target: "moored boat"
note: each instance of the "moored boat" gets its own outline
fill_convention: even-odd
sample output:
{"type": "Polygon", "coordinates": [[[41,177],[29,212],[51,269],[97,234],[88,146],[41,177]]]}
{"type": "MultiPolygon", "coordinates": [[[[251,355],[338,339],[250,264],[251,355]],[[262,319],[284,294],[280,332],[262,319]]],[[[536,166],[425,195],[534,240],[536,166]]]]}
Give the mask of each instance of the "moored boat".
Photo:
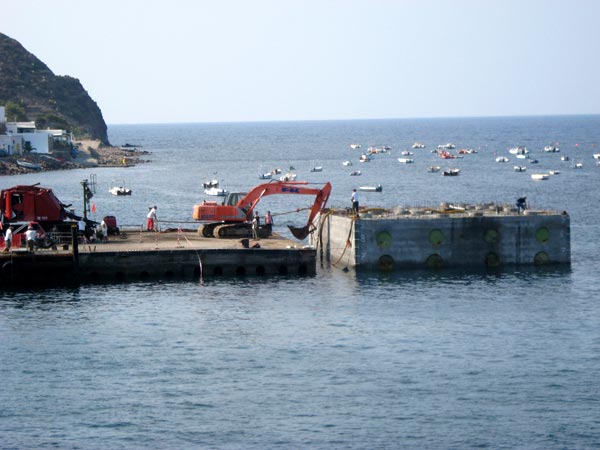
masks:
{"type": "Polygon", "coordinates": [[[399,162],[405,164],[414,163],[414,159],[410,158],[397,158],[399,162]]]}
{"type": "Polygon", "coordinates": [[[427,170],[427,171],[432,173],[439,172],[441,169],[442,168],[438,165],[434,166],[430,166],[427,170]]]}
{"type": "Polygon", "coordinates": [[[460,173],[460,169],[456,168],[452,168],[443,171],[443,176],[458,176],[460,173]]]}
{"type": "Polygon", "coordinates": [[[517,172],[525,172],[527,169],[527,167],[525,166],[514,166],[514,171],[517,172]]]}
{"type": "Polygon", "coordinates": [[[228,191],[222,188],[215,187],[212,187],[204,189],[205,194],[211,196],[226,196],[228,193],[228,191]]]}
{"type": "Polygon", "coordinates": [[[543,180],[547,180],[549,177],[549,175],[544,173],[539,173],[535,174],[532,174],[531,176],[532,180],[539,181],[543,180]]]}
{"type": "Polygon", "coordinates": [[[352,173],[351,171],[349,175],[352,176],[361,176],[361,171],[353,171],[352,173]]]}
{"type": "Polygon", "coordinates": [[[376,186],[360,186],[359,189],[360,191],[367,192],[382,192],[382,186],[383,185],[379,184],[376,186]]]}
{"type": "Polygon", "coordinates": [[[38,164],[29,162],[28,161],[18,160],[16,162],[18,166],[29,169],[34,170],[41,170],[42,168],[42,166],[38,164]]]}
{"type": "Polygon", "coordinates": [[[120,196],[130,195],[132,194],[132,190],[123,186],[114,186],[109,189],[109,193],[113,195],[120,196]]]}

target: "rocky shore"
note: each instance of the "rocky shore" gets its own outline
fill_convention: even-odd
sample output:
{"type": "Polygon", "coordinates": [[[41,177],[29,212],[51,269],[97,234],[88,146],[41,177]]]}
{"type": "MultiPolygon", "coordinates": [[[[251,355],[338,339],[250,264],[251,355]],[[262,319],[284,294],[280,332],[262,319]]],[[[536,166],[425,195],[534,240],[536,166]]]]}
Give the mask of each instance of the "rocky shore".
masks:
{"type": "Polygon", "coordinates": [[[40,154],[33,152],[17,156],[8,156],[0,157],[0,175],[13,175],[41,171],[66,170],[91,167],[126,167],[149,162],[146,158],[149,152],[141,150],[136,147],[129,147],[125,148],[101,145],[100,141],[75,141],[76,151],[64,150],[54,150],[49,154],[40,154]],[[21,167],[17,164],[17,160],[31,163],[37,165],[39,169],[21,167]]]}

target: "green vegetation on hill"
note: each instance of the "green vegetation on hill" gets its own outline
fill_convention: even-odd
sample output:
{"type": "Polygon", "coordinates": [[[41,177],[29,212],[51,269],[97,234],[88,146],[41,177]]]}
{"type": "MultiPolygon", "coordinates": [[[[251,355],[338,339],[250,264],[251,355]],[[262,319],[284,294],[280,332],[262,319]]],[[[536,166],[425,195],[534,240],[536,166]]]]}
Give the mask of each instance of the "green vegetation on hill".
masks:
{"type": "Polygon", "coordinates": [[[27,50],[17,41],[0,32],[0,105],[5,105],[7,121],[35,121],[38,129],[55,128],[70,130],[76,139],[99,139],[102,143],[109,145],[106,125],[99,107],[91,98],[78,79],[68,76],[57,76],[41,61],[27,50]]]}

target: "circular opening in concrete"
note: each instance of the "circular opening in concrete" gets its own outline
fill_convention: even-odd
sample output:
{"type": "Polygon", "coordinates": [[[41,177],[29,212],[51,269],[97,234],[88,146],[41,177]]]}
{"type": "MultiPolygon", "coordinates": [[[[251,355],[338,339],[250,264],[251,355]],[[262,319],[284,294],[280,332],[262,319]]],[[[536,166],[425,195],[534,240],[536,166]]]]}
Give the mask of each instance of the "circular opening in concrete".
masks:
{"type": "Polygon", "coordinates": [[[380,271],[388,272],[393,270],[394,266],[394,261],[391,255],[382,255],[378,260],[377,266],[380,271]]]}
{"type": "Polygon", "coordinates": [[[431,254],[426,260],[426,266],[431,269],[438,269],[443,267],[444,262],[442,257],[438,254],[431,254]]]}
{"type": "Polygon", "coordinates": [[[550,263],[550,259],[549,255],[545,252],[541,251],[541,252],[536,253],[534,257],[534,264],[537,265],[545,265],[550,263]]]}
{"type": "Polygon", "coordinates": [[[497,267],[501,265],[501,260],[499,256],[497,254],[493,253],[489,253],[485,256],[484,261],[484,263],[486,267],[497,267]]]}
{"type": "Polygon", "coordinates": [[[541,227],[536,230],[535,236],[537,241],[541,243],[544,243],[548,241],[550,237],[550,233],[547,227],[541,227]]]}
{"type": "Polygon", "coordinates": [[[484,241],[491,244],[496,243],[499,241],[500,236],[497,230],[493,229],[487,229],[484,234],[484,241]]]}
{"type": "Polygon", "coordinates": [[[390,233],[386,231],[381,231],[376,234],[376,242],[379,248],[383,249],[385,248],[389,248],[391,245],[392,241],[392,237],[390,233]]]}
{"type": "Polygon", "coordinates": [[[442,231],[438,229],[433,229],[429,234],[429,239],[430,243],[434,246],[438,246],[443,242],[444,238],[442,231]]]}

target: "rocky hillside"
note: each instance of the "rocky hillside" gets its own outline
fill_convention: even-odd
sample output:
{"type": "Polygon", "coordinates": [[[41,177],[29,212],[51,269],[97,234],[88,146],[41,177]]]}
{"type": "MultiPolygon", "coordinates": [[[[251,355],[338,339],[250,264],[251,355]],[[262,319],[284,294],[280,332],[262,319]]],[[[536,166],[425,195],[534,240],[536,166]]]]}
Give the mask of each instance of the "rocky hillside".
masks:
{"type": "Polygon", "coordinates": [[[6,105],[7,120],[35,121],[38,129],[52,128],[67,129],[78,139],[98,139],[104,144],[109,145],[106,125],[100,109],[83,87],[78,79],[68,76],[56,76],[46,65],[14,39],[0,33],[0,105],[6,105]]]}

